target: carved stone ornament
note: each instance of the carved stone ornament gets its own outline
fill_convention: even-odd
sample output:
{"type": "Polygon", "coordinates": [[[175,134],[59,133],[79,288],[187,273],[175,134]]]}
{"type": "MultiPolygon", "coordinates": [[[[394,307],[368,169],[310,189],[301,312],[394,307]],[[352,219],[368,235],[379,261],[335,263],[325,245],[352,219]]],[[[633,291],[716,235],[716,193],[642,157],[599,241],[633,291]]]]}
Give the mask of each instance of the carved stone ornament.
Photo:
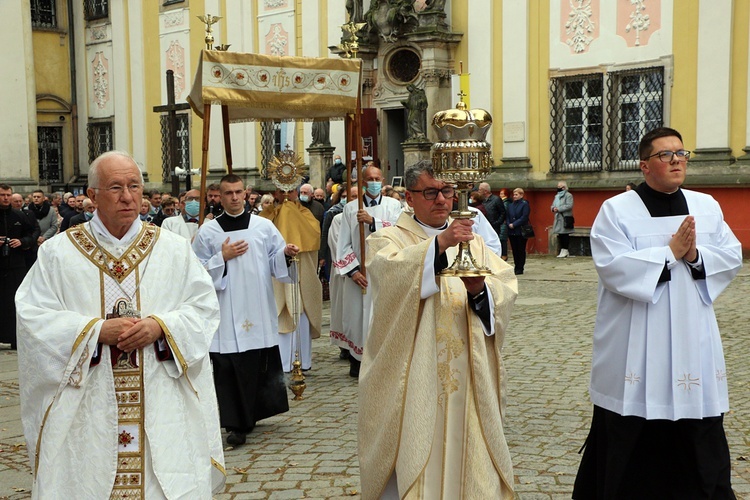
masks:
{"type": "Polygon", "coordinates": [[[572,48],[575,53],[580,53],[585,52],[592,41],[595,28],[595,24],[591,19],[593,12],[591,5],[591,0],[569,0],[570,4],[569,18],[565,25],[567,38],[566,43],[572,48]]]}

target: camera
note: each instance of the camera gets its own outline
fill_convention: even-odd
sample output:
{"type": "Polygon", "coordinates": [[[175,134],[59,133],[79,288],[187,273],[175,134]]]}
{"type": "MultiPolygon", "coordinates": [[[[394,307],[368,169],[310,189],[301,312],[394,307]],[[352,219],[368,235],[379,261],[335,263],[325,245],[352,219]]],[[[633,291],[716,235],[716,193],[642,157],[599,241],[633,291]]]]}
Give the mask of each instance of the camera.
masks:
{"type": "Polygon", "coordinates": [[[5,257],[9,256],[10,250],[10,246],[9,246],[11,238],[7,237],[1,237],[0,240],[1,249],[0,251],[2,256],[5,257]]]}

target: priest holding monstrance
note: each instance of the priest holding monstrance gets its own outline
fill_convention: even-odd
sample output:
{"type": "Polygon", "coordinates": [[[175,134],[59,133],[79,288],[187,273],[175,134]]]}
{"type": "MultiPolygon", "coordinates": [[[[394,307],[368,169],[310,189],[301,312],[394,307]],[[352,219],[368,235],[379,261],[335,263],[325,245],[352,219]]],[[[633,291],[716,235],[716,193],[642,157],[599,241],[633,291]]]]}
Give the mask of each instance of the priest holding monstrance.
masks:
{"type": "Polygon", "coordinates": [[[474,232],[472,216],[465,201],[473,180],[479,181],[492,165],[488,144],[483,141],[492,119],[482,110],[467,111],[464,107],[432,120],[442,141],[433,146],[433,162],[422,161],[405,169],[406,200],[414,213],[402,213],[394,227],[384,227],[367,238],[367,269],[373,297],[372,322],[363,354],[360,377],[358,432],[362,498],[449,498],[512,498],[514,481],[510,456],[503,429],[504,423],[505,374],[500,351],[518,289],[512,268],[488,248],[481,236],[474,232]],[[455,179],[459,187],[459,212],[451,214],[455,179]],[[455,257],[467,249],[463,259],[455,257]]]}

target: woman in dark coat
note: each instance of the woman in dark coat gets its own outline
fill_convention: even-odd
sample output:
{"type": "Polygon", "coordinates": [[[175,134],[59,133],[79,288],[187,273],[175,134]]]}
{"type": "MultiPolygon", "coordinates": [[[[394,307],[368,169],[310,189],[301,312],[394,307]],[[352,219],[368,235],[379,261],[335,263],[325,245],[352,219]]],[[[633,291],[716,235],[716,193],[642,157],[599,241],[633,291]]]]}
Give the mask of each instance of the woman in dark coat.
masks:
{"type": "Polygon", "coordinates": [[[523,274],[526,258],[526,240],[521,233],[521,227],[529,223],[530,208],[529,204],[524,198],[524,190],[516,187],[513,191],[513,202],[509,205],[507,213],[508,229],[508,237],[510,241],[514,262],[514,270],[516,275],[523,274]]]}

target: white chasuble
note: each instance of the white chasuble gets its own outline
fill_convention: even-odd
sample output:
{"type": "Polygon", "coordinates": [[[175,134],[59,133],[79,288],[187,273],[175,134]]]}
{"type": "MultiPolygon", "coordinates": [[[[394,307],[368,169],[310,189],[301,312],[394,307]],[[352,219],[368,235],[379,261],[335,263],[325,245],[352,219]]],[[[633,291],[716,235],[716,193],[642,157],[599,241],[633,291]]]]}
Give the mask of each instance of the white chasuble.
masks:
{"type": "MultiPolygon", "coordinates": [[[[511,267],[497,257],[478,236],[470,242],[472,254],[480,261],[487,262],[494,274],[484,279],[491,303],[494,335],[487,335],[478,314],[471,312],[464,283],[457,277],[437,277],[437,292],[422,299],[422,279],[425,263],[434,260],[434,240],[409,214],[402,214],[394,228],[386,228],[372,235],[367,241],[369,277],[374,297],[372,323],[362,362],[359,383],[358,439],[363,499],[377,499],[395,476],[400,498],[512,498],[513,475],[510,456],[504,436],[502,410],[504,398],[505,375],[500,352],[517,292],[517,282],[511,267]]],[[[449,263],[455,258],[456,248],[445,251],[449,263]]]]}
{"type": "Polygon", "coordinates": [[[50,241],[40,251],[38,261],[18,291],[19,341],[19,379],[24,430],[35,476],[33,498],[207,498],[222,488],[225,474],[216,400],[208,354],[211,333],[218,324],[218,305],[210,280],[183,238],[136,220],[122,241],[113,238],[96,217],[50,241]],[[97,341],[104,318],[137,314],[157,320],[164,333],[163,340],[127,355],[97,341]],[[172,293],[162,293],[167,282],[172,293]]]}
{"type": "Polygon", "coordinates": [[[682,260],[676,260],[669,247],[669,241],[686,216],[652,217],[635,190],[623,193],[604,202],[591,231],[592,256],[599,276],[599,308],[594,333],[592,370],[590,391],[593,404],[623,415],[633,415],[649,419],[671,419],[715,417],[728,410],[727,374],[719,332],[712,304],[742,266],[741,246],[725,222],[719,204],[708,195],[682,189],[690,213],[695,218],[696,244],[705,272],[705,279],[694,279],[688,265],[682,260]],[[670,272],[670,281],[658,282],[666,262],[670,272]]]}

